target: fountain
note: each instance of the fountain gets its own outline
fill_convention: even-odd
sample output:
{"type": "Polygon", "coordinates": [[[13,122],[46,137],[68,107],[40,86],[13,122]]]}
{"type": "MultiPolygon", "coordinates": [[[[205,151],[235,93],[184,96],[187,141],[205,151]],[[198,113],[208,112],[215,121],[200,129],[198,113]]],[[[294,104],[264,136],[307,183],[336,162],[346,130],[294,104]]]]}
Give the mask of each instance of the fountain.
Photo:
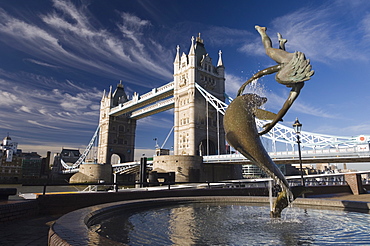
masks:
{"type": "Polygon", "coordinates": [[[294,207],[286,209],[281,219],[270,218],[269,214],[268,197],[224,196],[210,197],[181,197],[148,199],[127,201],[103,204],[74,211],[59,218],[51,228],[49,234],[49,245],[71,245],[98,245],[102,246],[123,245],[312,245],[332,244],[361,245],[366,245],[370,243],[370,235],[368,227],[370,203],[319,199],[299,198],[294,201],[294,207]],[[353,212],[363,207],[365,203],[367,209],[361,211],[367,213],[353,212]]]}
{"type": "Polygon", "coordinates": [[[282,119],[298,96],[304,85],[304,81],[309,80],[314,73],[309,61],[302,52],[298,52],[290,53],[285,50],[285,44],[287,40],[282,38],[281,34],[278,34],[280,46],[280,49],[272,48],[272,44],[265,27],[256,26],[255,28],[259,32],[267,55],[279,64],[262,70],[255,74],[242,85],[238,91],[237,96],[230,104],[225,113],[224,122],[224,126],[227,142],[253,163],[258,166],[268,175],[275,180],[282,190],[279,195],[270,212],[271,216],[277,218],[281,216],[282,210],[286,207],[297,197],[303,193],[309,191],[303,187],[294,187],[290,188],[288,183],[281,171],[272,160],[265,149],[259,137],[268,132],[282,119]],[[255,94],[243,94],[245,87],[253,81],[265,75],[276,73],[275,78],[277,82],[292,88],[290,93],[286,101],[281,109],[277,114],[264,110],[260,108],[268,99],[255,94]],[[258,132],[255,120],[255,117],[264,120],[272,120],[264,126],[262,131],[258,132]]]}

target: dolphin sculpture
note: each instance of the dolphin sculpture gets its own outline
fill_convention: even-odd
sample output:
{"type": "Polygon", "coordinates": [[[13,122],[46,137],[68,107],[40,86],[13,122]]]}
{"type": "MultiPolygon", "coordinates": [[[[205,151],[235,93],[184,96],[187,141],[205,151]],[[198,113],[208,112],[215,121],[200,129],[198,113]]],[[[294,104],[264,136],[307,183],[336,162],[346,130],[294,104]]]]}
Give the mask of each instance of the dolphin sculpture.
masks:
{"type": "Polygon", "coordinates": [[[291,191],[289,185],[282,172],[272,160],[263,146],[256,126],[255,117],[266,120],[276,117],[274,113],[258,108],[267,101],[267,98],[259,96],[255,94],[244,94],[234,99],[227,108],[224,118],[224,126],[227,142],[254,164],[261,168],[264,172],[272,178],[281,186],[282,190],[273,206],[273,209],[270,216],[276,218],[281,216],[281,211],[286,207],[303,191],[302,188],[291,191]]]}
{"type": "Polygon", "coordinates": [[[243,155],[256,165],[260,167],[263,171],[277,182],[281,186],[283,190],[289,190],[289,185],[283,174],[270,157],[262,144],[257,128],[255,120],[255,117],[262,119],[268,119],[270,115],[274,115],[275,114],[258,108],[267,101],[267,98],[258,96],[257,94],[245,94],[240,96],[239,96],[232,101],[225,112],[224,121],[224,126],[227,142],[243,155]]]}
{"type": "Polygon", "coordinates": [[[259,167],[279,184],[282,189],[277,198],[273,206],[271,213],[271,217],[280,217],[282,210],[286,207],[299,195],[311,191],[304,187],[295,187],[289,188],[289,184],[280,170],[269,156],[260,139],[260,136],[267,133],[276,125],[278,121],[282,121],[285,115],[299,95],[305,81],[310,80],[314,73],[309,61],[302,52],[298,52],[290,53],[285,50],[285,44],[287,40],[282,38],[282,34],[278,34],[279,44],[279,49],[273,48],[271,40],[266,31],[267,27],[254,26],[260,35],[267,55],[275,61],[277,65],[262,70],[255,74],[242,85],[238,91],[237,96],[228,107],[225,113],[224,120],[224,126],[227,142],[252,162],[259,167]],[[253,81],[262,77],[276,72],[275,80],[279,83],[284,85],[292,89],[287,99],[277,114],[258,108],[268,100],[264,97],[261,97],[255,94],[243,94],[244,88],[253,81]],[[258,132],[254,117],[264,120],[270,120],[270,122],[263,127],[262,131],[258,132]]]}

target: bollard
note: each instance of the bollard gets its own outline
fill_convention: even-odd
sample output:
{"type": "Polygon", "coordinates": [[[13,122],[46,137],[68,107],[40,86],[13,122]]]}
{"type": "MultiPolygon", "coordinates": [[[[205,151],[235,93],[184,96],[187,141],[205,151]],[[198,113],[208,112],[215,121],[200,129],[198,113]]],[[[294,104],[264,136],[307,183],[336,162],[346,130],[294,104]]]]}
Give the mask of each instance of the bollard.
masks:
{"type": "Polygon", "coordinates": [[[146,187],[147,185],[147,176],[146,172],[147,164],[147,159],[146,157],[142,157],[140,161],[140,188],[146,187]]]}

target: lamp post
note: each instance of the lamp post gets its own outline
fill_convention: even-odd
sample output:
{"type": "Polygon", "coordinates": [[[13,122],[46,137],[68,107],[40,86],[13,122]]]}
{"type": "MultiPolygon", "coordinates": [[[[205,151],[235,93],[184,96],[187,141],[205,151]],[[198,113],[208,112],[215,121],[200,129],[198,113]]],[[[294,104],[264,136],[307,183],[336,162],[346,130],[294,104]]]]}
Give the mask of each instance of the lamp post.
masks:
{"type": "Polygon", "coordinates": [[[301,150],[300,143],[301,143],[300,139],[300,135],[302,127],[302,125],[299,121],[297,117],[296,120],[293,125],[293,128],[296,134],[298,147],[299,159],[300,168],[301,172],[301,185],[304,186],[305,186],[305,182],[303,176],[303,169],[302,165],[301,150]]]}

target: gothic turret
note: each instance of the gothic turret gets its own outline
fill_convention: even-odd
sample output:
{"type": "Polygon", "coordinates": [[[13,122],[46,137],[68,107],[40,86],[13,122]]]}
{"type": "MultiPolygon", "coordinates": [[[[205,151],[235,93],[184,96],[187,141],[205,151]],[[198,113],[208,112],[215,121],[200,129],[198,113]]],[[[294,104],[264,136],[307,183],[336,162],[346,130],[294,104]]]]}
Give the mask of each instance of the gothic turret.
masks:
{"type": "Polygon", "coordinates": [[[179,44],[176,48],[177,52],[176,50],[176,55],[174,63],[174,74],[177,74],[180,68],[180,48],[179,44]]]}
{"type": "Polygon", "coordinates": [[[124,90],[124,86],[122,85],[122,81],[120,81],[120,82],[117,86],[117,87],[112,96],[113,102],[113,107],[115,107],[122,103],[126,102],[128,101],[127,96],[124,90]]]}
{"type": "MultiPolygon", "coordinates": [[[[174,149],[176,155],[194,155],[223,153],[225,150],[225,144],[223,129],[220,129],[219,135],[215,126],[222,124],[222,116],[217,116],[216,110],[207,106],[206,101],[196,88],[196,83],[224,102],[224,76],[222,59],[219,56],[219,63],[217,69],[212,63],[212,59],[206,51],[204,43],[199,34],[196,38],[192,37],[188,56],[184,52],[180,58],[176,56],[174,64],[175,64],[174,80],[175,82],[174,94],[175,100],[175,114],[174,149]],[[179,66],[176,71],[177,63],[179,66]]],[[[178,56],[180,51],[177,50],[178,56]]]]}
{"type": "Polygon", "coordinates": [[[12,144],[12,140],[10,136],[9,135],[3,139],[3,143],[2,146],[10,146],[12,144]]]}
{"type": "Polygon", "coordinates": [[[219,57],[216,70],[217,70],[217,72],[219,75],[220,76],[224,77],[225,68],[223,64],[222,56],[222,52],[220,49],[219,53],[219,57]]]}
{"type": "Polygon", "coordinates": [[[111,116],[109,114],[111,109],[120,105],[120,104],[128,101],[128,99],[121,81],[120,82],[112,94],[112,86],[107,94],[104,92],[101,102],[99,126],[100,124],[99,141],[99,145],[98,162],[110,164],[112,163],[112,159],[116,161],[118,159],[119,162],[132,161],[134,160],[135,131],[136,127],[136,120],[131,119],[129,115],[111,116]]]}

